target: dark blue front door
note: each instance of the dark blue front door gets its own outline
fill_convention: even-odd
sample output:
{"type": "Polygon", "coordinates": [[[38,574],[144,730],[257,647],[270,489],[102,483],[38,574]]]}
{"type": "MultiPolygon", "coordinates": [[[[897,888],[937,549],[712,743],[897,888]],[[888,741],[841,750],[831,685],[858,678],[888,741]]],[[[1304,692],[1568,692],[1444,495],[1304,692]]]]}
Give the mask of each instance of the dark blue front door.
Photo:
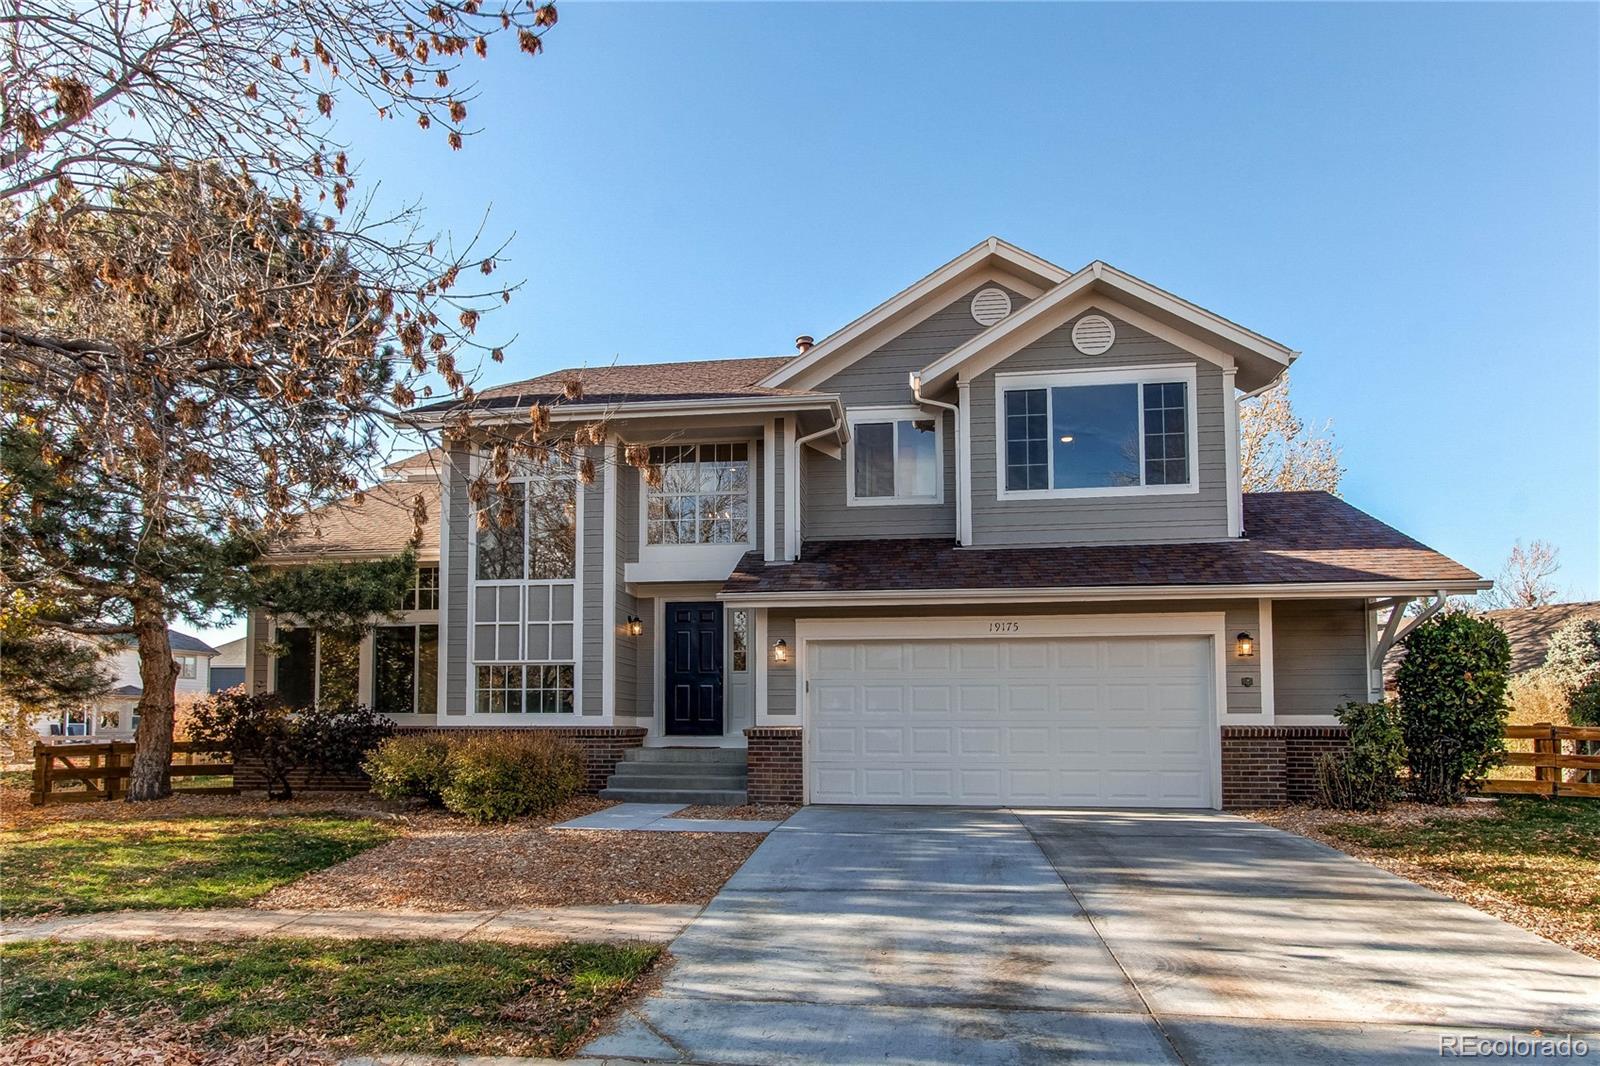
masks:
{"type": "Polygon", "coordinates": [[[719,602],[669,603],[665,605],[666,695],[666,734],[686,736],[722,735],[723,729],[723,609],[719,602]]]}

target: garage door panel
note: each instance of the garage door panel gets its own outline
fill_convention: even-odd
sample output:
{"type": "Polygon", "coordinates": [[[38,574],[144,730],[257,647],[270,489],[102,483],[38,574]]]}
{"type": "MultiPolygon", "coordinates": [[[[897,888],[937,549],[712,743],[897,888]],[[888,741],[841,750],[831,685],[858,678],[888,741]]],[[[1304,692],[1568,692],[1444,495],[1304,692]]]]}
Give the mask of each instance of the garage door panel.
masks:
{"type": "Polygon", "coordinates": [[[1203,637],[826,642],[809,646],[808,777],[812,802],[1038,805],[1211,806],[1215,772],[1211,642],[1203,637]]]}

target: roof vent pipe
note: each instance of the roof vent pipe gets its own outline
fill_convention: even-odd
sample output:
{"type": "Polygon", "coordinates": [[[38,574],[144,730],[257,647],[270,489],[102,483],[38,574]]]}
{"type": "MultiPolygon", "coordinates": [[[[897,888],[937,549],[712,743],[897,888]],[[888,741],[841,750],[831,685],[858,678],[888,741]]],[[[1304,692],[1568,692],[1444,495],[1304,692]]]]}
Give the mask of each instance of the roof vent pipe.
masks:
{"type": "Polygon", "coordinates": [[[798,353],[803,354],[809,350],[815,343],[813,337],[809,335],[799,335],[795,341],[795,346],[798,353]]]}

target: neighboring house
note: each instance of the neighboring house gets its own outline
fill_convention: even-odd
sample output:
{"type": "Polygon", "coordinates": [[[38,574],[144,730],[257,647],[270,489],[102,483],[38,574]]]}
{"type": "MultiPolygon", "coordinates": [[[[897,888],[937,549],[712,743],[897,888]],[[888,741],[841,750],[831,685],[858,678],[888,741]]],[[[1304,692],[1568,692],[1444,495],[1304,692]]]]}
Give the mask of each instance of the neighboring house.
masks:
{"type": "MultiPolygon", "coordinates": [[[[725,746],[752,799],[844,803],[1205,807],[1279,801],[1304,786],[1305,747],[1338,743],[1334,708],[1378,693],[1383,655],[1404,630],[1375,622],[1394,603],[1472,593],[1489,586],[1480,576],[1327,493],[1244,494],[1240,491],[1238,401],[1279,379],[1297,352],[1099,261],[1072,272],[991,237],[816,343],[802,336],[793,356],[568,370],[481,391],[465,406],[475,423],[526,423],[530,403],[549,404],[556,430],[604,419],[611,440],[587,451],[597,478],[583,485],[568,471],[523,471],[516,482],[518,524],[480,529],[468,491],[482,438],[452,433],[446,452],[414,458],[365,499],[325,515],[320,537],[283,546],[283,563],[397,552],[411,535],[411,496],[420,490],[432,501],[418,584],[405,617],[356,642],[280,628],[281,659],[264,654],[274,621],[254,614],[246,683],[301,699],[352,693],[412,726],[561,728],[604,762],[630,746],[725,746]],[[646,445],[658,480],[620,460],[626,445],[646,445]],[[581,399],[562,399],[569,379],[582,380],[581,399]]],[[[446,400],[416,412],[442,426],[464,408],[446,400]]]]}
{"type": "MultiPolygon", "coordinates": [[[[1551,604],[1538,607],[1500,609],[1483,612],[1482,616],[1499,624],[1506,633],[1510,642],[1512,658],[1510,672],[1513,676],[1543,667],[1552,635],[1569,621],[1582,618],[1600,619],[1600,602],[1585,602],[1551,604]]],[[[1389,650],[1384,663],[1385,692],[1395,693],[1395,675],[1404,653],[1403,646],[1397,645],[1389,650]]]]}
{"type": "Polygon", "coordinates": [[[242,637],[218,646],[216,656],[210,661],[208,692],[217,693],[243,684],[245,679],[245,671],[244,667],[248,638],[242,637]]]}
{"type": "MultiPolygon", "coordinates": [[[[120,638],[109,642],[104,665],[112,675],[112,688],[106,695],[88,704],[35,720],[35,729],[41,736],[132,740],[138,724],[137,705],[143,693],[136,647],[130,638],[120,638]]],[[[175,686],[177,694],[203,694],[209,692],[211,661],[218,651],[196,637],[169,628],[168,634],[174,659],[179,663],[179,675],[175,686]]]]}

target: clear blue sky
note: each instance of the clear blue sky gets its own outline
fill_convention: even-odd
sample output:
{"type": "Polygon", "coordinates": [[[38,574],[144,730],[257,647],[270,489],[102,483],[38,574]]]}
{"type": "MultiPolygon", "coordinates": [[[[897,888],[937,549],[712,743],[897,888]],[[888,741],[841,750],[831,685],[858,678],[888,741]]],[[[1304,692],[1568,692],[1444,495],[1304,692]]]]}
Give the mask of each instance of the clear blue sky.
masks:
{"type": "Polygon", "coordinates": [[[487,336],[519,335],[492,380],[510,380],[570,365],[787,353],[796,333],[823,335],[993,232],[1070,268],[1101,258],[1303,351],[1294,373],[1296,408],[1310,420],[1331,419],[1343,452],[1348,500],[1484,573],[1495,574],[1515,539],[1547,538],[1561,548],[1564,593],[1600,597],[1600,69],[1600,8],[1590,4],[1246,5],[583,4],[565,3],[544,55],[530,61],[501,41],[488,62],[466,65],[481,87],[469,119],[484,130],[453,154],[435,132],[357,119],[347,102],[340,131],[383,198],[422,200],[432,225],[466,233],[490,207],[490,232],[516,235],[507,274],[529,279],[523,296],[484,325],[487,336]]]}

